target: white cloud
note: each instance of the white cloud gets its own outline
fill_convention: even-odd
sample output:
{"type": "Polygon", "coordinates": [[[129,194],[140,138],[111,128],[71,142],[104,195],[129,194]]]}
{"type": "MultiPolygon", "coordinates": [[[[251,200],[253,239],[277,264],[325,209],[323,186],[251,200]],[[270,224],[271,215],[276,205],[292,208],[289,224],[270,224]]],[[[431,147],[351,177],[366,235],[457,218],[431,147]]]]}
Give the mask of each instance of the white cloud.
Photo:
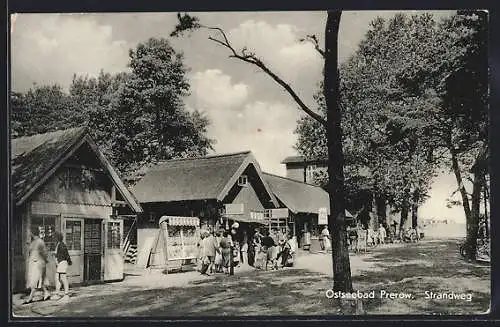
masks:
{"type": "Polygon", "coordinates": [[[231,76],[224,74],[221,70],[215,69],[209,69],[202,72],[197,72],[191,76],[191,93],[197,109],[202,110],[214,110],[234,107],[240,105],[247,100],[249,89],[247,85],[242,83],[232,84],[231,76]]]}
{"type": "Polygon", "coordinates": [[[17,17],[15,29],[12,34],[11,48],[12,60],[12,81],[14,90],[23,90],[30,87],[33,82],[40,83],[58,83],[66,87],[68,86],[74,73],[80,74],[97,75],[102,68],[107,72],[114,73],[126,70],[126,66],[128,62],[128,50],[131,46],[125,42],[113,40],[113,31],[111,26],[98,24],[91,15],[49,14],[21,14],[17,17]]]}
{"type": "Polygon", "coordinates": [[[273,103],[257,101],[245,105],[238,111],[211,111],[210,115],[213,123],[209,131],[210,136],[218,140],[215,149],[217,153],[223,153],[250,150],[254,153],[262,169],[272,173],[285,174],[284,166],[280,162],[287,156],[296,154],[293,148],[297,138],[293,133],[299,113],[297,109],[291,106],[280,103],[273,103]]]}
{"type": "Polygon", "coordinates": [[[250,89],[246,84],[235,82],[230,77],[220,70],[216,69],[209,69],[201,72],[197,72],[190,76],[191,86],[191,95],[188,99],[187,107],[205,111],[208,115],[211,121],[208,131],[209,137],[216,139],[215,149],[216,153],[224,153],[251,150],[259,162],[261,168],[272,173],[285,174],[284,166],[280,164],[284,157],[295,154],[293,147],[296,141],[296,137],[293,133],[296,126],[296,122],[301,112],[292,104],[288,104],[277,101],[257,101],[250,97],[250,89]]]}
{"type": "Polygon", "coordinates": [[[202,72],[197,72],[190,76],[191,86],[191,95],[188,100],[187,108],[194,108],[207,112],[211,121],[208,131],[209,137],[216,139],[215,149],[217,153],[224,153],[251,150],[256,157],[262,169],[273,173],[284,174],[285,170],[279,162],[285,157],[294,154],[293,146],[297,140],[293,132],[300,113],[295,107],[279,102],[270,102],[249,100],[249,88],[246,84],[233,82],[230,76],[224,74],[220,69],[209,69],[202,72]]]}
{"type": "Polygon", "coordinates": [[[247,20],[228,32],[228,37],[235,48],[240,49],[246,46],[249,52],[253,52],[267,64],[271,68],[287,80],[294,81],[298,79],[302,74],[311,72],[311,70],[320,71],[322,67],[321,62],[321,57],[310,43],[300,43],[299,39],[305,36],[306,31],[301,31],[293,25],[285,24],[272,25],[266,22],[262,21],[247,20]]]}

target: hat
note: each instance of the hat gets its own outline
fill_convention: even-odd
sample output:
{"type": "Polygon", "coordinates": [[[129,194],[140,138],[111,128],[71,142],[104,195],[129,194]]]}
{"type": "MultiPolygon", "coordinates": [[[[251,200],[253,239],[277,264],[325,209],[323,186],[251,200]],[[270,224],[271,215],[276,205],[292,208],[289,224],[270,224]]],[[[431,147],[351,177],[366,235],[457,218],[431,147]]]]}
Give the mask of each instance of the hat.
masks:
{"type": "Polygon", "coordinates": [[[237,222],[236,222],[232,224],[231,228],[236,229],[240,228],[239,227],[239,223],[237,222]]]}

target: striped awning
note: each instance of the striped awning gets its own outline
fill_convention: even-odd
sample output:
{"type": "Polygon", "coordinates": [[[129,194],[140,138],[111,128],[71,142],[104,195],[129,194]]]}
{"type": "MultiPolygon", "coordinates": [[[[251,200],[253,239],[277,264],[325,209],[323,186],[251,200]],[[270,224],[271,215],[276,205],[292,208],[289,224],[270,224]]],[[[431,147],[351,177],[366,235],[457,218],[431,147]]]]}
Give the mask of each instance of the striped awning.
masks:
{"type": "Polygon", "coordinates": [[[167,222],[168,225],[173,226],[199,226],[200,222],[199,218],[195,217],[189,217],[169,216],[164,216],[160,218],[160,224],[163,222],[167,222]]]}

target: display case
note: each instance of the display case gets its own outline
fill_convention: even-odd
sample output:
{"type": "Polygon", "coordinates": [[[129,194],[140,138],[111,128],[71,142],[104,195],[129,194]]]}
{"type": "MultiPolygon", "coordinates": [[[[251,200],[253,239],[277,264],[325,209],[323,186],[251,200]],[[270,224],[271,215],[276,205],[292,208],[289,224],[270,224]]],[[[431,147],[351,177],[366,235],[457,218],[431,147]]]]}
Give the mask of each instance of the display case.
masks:
{"type": "Polygon", "coordinates": [[[160,220],[159,225],[166,253],[165,258],[167,261],[167,265],[170,263],[176,262],[180,265],[191,263],[198,258],[198,245],[200,238],[200,222],[198,217],[185,217],[163,216],[160,220]]]}

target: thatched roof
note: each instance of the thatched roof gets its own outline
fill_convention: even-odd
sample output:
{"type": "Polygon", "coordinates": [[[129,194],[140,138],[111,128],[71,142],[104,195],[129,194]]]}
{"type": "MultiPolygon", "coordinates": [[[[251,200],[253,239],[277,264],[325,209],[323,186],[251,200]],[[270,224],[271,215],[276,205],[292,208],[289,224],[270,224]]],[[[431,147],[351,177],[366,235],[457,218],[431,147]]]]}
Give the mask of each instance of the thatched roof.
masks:
{"type": "MultiPolygon", "coordinates": [[[[305,183],[288,178],[267,173],[263,173],[265,179],[277,198],[291,211],[294,213],[307,213],[318,214],[319,208],[327,208],[328,214],[330,214],[330,207],[329,194],[319,186],[305,183]]],[[[352,215],[346,209],[346,217],[352,217],[352,215]]]]}
{"type": "Polygon", "coordinates": [[[223,200],[237,180],[249,165],[253,166],[271,200],[277,205],[277,201],[262,176],[259,165],[250,151],[236,153],[216,155],[194,158],[173,159],[161,162],[150,168],[139,182],[134,185],[132,191],[140,203],[203,200],[223,200]]]}
{"type": "Polygon", "coordinates": [[[55,159],[59,158],[69,151],[83,136],[85,132],[85,128],[71,128],[73,129],[62,130],[49,133],[41,134],[13,139],[11,143],[12,183],[12,193],[16,202],[22,199],[53,166],[55,159]]]}
{"type": "Polygon", "coordinates": [[[11,144],[11,154],[12,194],[15,201],[16,205],[20,205],[53,175],[60,166],[77,150],[86,142],[95,153],[101,164],[119,191],[132,208],[137,212],[142,212],[142,209],[131,193],[125,186],[114,169],[104,157],[88,133],[87,127],[80,127],[12,139],[11,144]]]}

